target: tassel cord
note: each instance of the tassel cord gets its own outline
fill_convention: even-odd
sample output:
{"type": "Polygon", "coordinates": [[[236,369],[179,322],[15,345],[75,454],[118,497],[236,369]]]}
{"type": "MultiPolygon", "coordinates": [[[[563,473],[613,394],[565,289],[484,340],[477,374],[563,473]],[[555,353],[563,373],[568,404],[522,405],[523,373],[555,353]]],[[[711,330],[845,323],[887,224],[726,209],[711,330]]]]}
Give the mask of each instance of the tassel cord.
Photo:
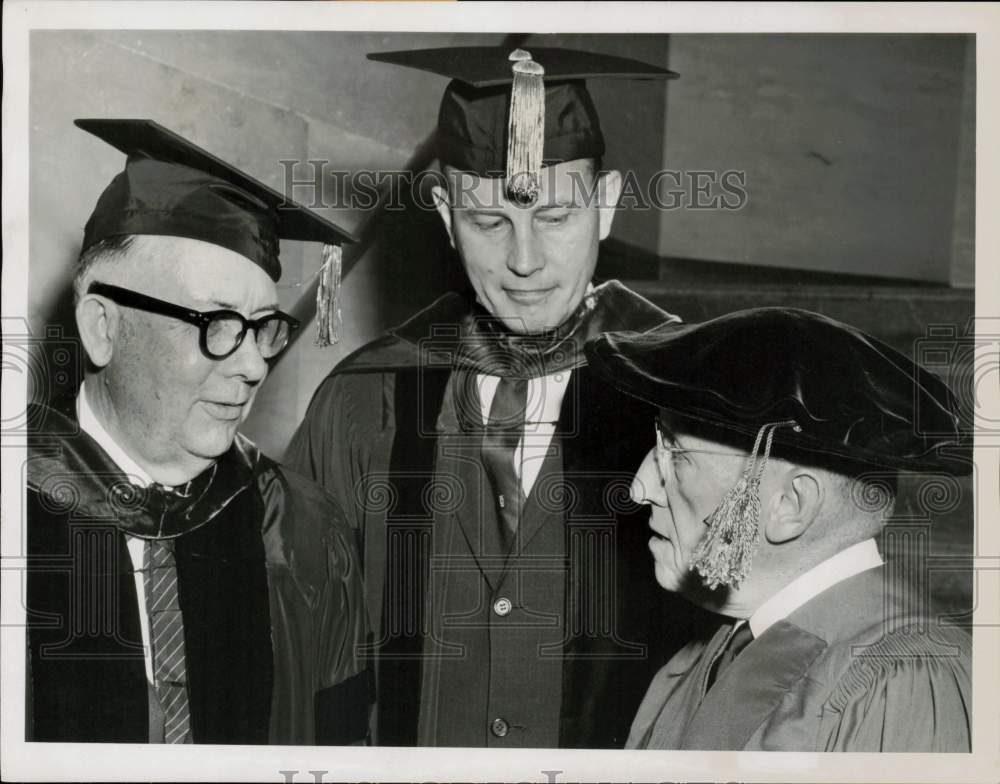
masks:
{"type": "Polygon", "coordinates": [[[700,574],[705,584],[712,590],[723,585],[737,588],[749,574],[753,555],[758,545],[760,509],[759,487],[772,449],[774,434],[779,427],[790,426],[800,433],[801,429],[793,420],[766,424],[759,429],[749,461],[739,481],[726,495],[708,519],[708,531],[692,555],[691,568],[700,574]],[[763,455],[760,450],[762,440],[764,444],[763,455]]]}

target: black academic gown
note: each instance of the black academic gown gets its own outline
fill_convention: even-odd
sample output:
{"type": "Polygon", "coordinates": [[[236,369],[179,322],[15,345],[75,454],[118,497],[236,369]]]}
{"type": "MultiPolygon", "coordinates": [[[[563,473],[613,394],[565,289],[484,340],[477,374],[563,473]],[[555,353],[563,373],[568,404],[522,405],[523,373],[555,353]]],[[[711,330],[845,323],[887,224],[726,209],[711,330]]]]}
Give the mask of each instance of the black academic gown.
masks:
{"type": "Polygon", "coordinates": [[[507,553],[501,544],[493,496],[480,460],[482,413],[475,387],[476,368],[463,365],[471,311],[470,299],[452,293],[340,364],[318,389],[286,455],[290,465],[321,482],[340,501],[362,542],[366,593],[376,635],[370,654],[377,667],[376,743],[386,745],[529,747],[621,747],[649,677],[687,638],[696,614],[657,587],[649,562],[647,515],[629,500],[630,480],[651,444],[654,409],[611,389],[583,366],[582,342],[603,330],[647,329],[675,319],[614,281],[595,291],[595,306],[582,328],[552,351],[569,355],[571,374],[550,450],[525,506],[514,548],[507,553]]]}
{"type": "Polygon", "coordinates": [[[356,652],[365,642],[367,623],[355,544],[335,503],[314,483],[271,462],[242,436],[207,474],[192,481],[192,498],[184,501],[134,486],[95,441],[78,429],[72,400],[58,408],[32,407],[29,420],[36,425],[30,439],[27,467],[27,739],[37,741],[148,742],[156,720],[145,672],[135,583],[125,535],[174,537],[179,597],[183,616],[192,734],[194,743],[353,743],[366,737],[368,717],[368,676],[356,652]]]}

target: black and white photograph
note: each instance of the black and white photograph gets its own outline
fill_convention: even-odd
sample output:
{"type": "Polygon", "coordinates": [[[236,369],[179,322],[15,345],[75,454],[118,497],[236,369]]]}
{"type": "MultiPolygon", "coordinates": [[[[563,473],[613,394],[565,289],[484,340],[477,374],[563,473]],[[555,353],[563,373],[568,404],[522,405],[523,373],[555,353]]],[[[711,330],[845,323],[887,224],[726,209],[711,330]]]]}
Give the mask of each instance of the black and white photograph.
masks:
{"type": "Polygon", "coordinates": [[[4,5],[3,192],[3,779],[8,780],[487,781],[996,781],[1000,680],[1000,296],[996,194],[1000,9],[995,5],[851,4],[838,4],[45,2],[4,5]]]}

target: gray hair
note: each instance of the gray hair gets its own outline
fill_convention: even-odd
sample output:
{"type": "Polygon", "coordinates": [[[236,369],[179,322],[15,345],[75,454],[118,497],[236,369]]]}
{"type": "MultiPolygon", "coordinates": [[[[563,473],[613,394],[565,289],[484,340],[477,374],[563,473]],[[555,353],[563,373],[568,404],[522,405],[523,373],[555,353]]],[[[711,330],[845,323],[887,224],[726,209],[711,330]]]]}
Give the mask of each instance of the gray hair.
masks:
{"type": "Polygon", "coordinates": [[[124,258],[136,244],[137,235],[119,235],[106,238],[81,251],[77,261],[73,284],[74,290],[74,304],[78,303],[81,297],[85,294],[95,269],[107,263],[113,263],[124,258]]]}

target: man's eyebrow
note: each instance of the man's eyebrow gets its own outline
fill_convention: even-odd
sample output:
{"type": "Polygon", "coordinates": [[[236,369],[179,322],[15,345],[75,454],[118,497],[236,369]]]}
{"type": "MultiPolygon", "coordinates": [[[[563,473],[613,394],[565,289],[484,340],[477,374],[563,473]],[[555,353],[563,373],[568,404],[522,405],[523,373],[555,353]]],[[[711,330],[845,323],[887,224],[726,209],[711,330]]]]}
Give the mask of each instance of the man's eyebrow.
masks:
{"type": "Polygon", "coordinates": [[[568,197],[562,197],[551,201],[540,204],[538,208],[539,210],[549,209],[568,208],[580,206],[574,198],[568,197]]]}
{"type": "Polygon", "coordinates": [[[501,217],[506,217],[504,210],[501,208],[477,207],[464,207],[463,212],[468,216],[476,217],[478,216],[501,217]]]}
{"type": "Polygon", "coordinates": [[[195,300],[199,305],[210,306],[216,309],[238,310],[236,304],[214,298],[207,298],[195,297],[195,300]]]}
{"type": "MultiPolygon", "coordinates": [[[[239,306],[233,303],[214,298],[206,299],[202,299],[198,298],[196,301],[201,304],[212,306],[216,309],[224,309],[228,310],[239,311],[239,306]]],[[[272,302],[255,309],[252,314],[277,311],[280,309],[280,303],[272,302]]]]}

